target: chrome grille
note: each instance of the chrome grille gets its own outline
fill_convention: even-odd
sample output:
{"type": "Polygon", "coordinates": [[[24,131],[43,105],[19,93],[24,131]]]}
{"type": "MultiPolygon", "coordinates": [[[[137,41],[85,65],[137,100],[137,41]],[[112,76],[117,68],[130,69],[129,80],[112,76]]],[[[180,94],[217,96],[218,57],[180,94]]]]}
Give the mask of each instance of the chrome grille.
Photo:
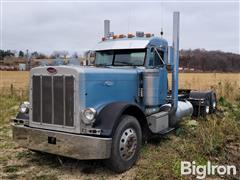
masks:
{"type": "Polygon", "coordinates": [[[40,123],[58,125],[66,126],[70,126],[70,127],[74,126],[74,76],[38,76],[34,75],[32,79],[32,121],[40,123]]]}

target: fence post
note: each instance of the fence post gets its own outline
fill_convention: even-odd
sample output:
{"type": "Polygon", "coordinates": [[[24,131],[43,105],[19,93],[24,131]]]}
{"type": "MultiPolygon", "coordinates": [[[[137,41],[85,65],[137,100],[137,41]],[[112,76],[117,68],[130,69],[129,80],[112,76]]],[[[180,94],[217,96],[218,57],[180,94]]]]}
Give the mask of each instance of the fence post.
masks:
{"type": "Polygon", "coordinates": [[[13,95],[13,84],[11,84],[10,91],[11,91],[11,95],[13,95]]]}

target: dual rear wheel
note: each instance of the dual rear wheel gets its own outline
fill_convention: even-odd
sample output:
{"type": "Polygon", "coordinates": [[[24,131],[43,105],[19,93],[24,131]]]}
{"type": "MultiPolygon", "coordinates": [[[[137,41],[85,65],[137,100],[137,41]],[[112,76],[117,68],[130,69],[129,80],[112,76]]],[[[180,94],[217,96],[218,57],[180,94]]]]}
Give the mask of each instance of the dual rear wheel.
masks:
{"type": "Polygon", "coordinates": [[[216,95],[213,91],[210,91],[207,95],[206,93],[205,102],[206,100],[205,104],[207,105],[201,107],[200,112],[200,113],[202,117],[206,117],[209,114],[215,113],[217,108],[217,104],[216,95]]]}

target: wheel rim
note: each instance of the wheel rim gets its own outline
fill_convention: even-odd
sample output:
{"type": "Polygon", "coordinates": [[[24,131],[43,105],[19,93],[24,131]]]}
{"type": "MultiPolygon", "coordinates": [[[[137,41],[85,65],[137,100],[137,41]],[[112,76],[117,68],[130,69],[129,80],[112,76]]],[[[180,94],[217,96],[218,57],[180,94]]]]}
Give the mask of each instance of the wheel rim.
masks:
{"type": "Polygon", "coordinates": [[[205,108],[207,115],[209,112],[209,106],[206,106],[206,110],[205,108]]]}
{"type": "Polygon", "coordinates": [[[125,130],[122,135],[120,139],[120,140],[119,144],[120,143],[119,147],[120,155],[123,160],[127,160],[131,159],[134,155],[136,150],[137,144],[137,136],[135,130],[131,128],[129,128],[125,130]]]}

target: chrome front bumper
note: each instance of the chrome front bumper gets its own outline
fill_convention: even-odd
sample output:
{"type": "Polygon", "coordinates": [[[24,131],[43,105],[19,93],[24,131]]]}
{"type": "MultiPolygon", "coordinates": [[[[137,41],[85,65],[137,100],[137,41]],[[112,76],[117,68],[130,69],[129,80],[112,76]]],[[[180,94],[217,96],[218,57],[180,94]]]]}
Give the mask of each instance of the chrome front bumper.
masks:
{"type": "Polygon", "coordinates": [[[20,145],[29,149],[34,150],[50,153],[78,159],[82,160],[87,159],[106,159],[110,157],[112,138],[104,138],[79,135],[61,132],[52,131],[40,129],[32,128],[21,125],[12,125],[13,135],[13,139],[20,145]]]}

